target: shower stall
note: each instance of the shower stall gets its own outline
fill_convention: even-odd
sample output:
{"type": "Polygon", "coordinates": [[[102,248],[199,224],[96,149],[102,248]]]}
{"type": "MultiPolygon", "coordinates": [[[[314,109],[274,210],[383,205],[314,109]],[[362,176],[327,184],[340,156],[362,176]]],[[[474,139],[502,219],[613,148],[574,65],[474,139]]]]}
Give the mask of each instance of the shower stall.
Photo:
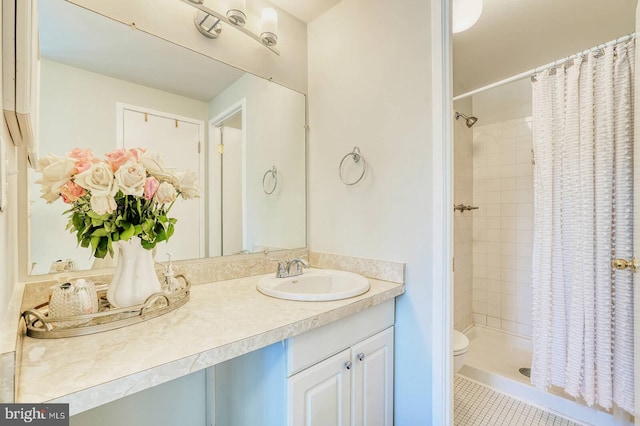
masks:
{"type": "Polygon", "coordinates": [[[555,388],[546,392],[533,387],[529,378],[533,349],[532,343],[533,325],[532,302],[533,298],[534,230],[534,169],[536,160],[534,151],[532,123],[532,91],[530,78],[513,78],[512,82],[482,91],[454,102],[454,202],[456,206],[471,206],[478,209],[454,209],[454,328],[467,334],[471,342],[465,364],[460,374],[484,383],[505,392],[587,424],[612,425],[628,424],[629,416],[617,408],[612,411],[591,407],[555,388]]]}

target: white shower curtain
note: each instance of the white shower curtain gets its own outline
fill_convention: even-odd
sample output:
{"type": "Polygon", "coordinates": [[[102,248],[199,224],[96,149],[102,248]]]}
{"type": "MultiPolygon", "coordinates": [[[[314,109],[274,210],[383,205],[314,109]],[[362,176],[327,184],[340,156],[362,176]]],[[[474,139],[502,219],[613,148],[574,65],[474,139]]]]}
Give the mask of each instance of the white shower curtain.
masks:
{"type": "Polygon", "coordinates": [[[626,42],[594,51],[552,70],[539,73],[533,81],[534,206],[535,216],[533,263],[533,344],[532,383],[539,388],[560,387],[572,396],[582,398],[587,404],[610,408],[615,404],[632,414],[634,406],[633,323],[633,277],[631,271],[616,271],[611,266],[612,257],[630,259],[633,255],[633,115],[635,38],[626,42]]]}

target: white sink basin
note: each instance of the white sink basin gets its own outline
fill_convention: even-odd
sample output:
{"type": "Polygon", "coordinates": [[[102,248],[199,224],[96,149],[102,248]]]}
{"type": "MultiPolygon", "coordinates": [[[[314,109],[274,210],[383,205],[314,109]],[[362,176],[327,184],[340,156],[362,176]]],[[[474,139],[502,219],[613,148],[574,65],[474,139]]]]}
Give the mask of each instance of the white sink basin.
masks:
{"type": "Polygon", "coordinates": [[[307,270],[301,275],[285,278],[277,278],[273,275],[261,278],[257,286],[258,291],[269,296],[284,299],[302,301],[326,301],[346,299],[362,294],[369,290],[369,283],[367,279],[355,273],[333,270],[307,270]]]}

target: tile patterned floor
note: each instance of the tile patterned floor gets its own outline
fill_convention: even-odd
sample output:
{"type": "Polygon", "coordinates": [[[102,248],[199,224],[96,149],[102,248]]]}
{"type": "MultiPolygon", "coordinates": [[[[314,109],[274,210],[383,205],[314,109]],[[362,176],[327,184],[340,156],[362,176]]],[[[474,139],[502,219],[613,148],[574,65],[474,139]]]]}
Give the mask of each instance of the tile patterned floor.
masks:
{"type": "Polygon", "coordinates": [[[579,424],[550,413],[491,389],[491,388],[457,375],[454,379],[454,426],[579,426],[579,424]]]}

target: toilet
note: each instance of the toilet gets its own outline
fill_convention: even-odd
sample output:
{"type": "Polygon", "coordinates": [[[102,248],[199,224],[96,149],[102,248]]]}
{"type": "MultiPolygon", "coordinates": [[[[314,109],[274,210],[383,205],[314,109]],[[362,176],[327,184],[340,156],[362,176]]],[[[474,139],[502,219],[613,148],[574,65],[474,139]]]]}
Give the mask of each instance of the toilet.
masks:
{"type": "Polygon", "coordinates": [[[464,364],[467,350],[468,350],[469,342],[468,338],[463,333],[453,329],[453,346],[454,368],[454,374],[460,370],[464,364]]]}

